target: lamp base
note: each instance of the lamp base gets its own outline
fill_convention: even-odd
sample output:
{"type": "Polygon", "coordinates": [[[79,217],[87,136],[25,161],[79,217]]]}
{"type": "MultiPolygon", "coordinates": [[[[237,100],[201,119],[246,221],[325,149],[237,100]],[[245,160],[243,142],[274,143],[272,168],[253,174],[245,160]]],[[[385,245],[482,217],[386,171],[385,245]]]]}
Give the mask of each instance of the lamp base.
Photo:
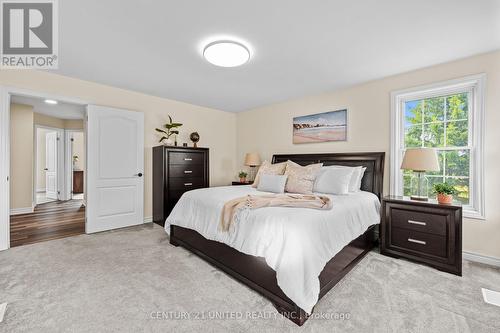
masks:
{"type": "Polygon", "coordinates": [[[410,196],[411,201],[412,200],[421,201],[428,201],[429,199],[428,197],[424,196],[412,196],[414,195],[410,196]]]}

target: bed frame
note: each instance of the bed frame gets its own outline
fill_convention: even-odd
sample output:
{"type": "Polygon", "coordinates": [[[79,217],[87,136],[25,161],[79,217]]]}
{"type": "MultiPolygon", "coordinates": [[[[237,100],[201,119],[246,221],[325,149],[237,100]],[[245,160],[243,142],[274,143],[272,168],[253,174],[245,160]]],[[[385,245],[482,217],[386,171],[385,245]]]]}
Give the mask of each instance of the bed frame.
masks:
{"type": "MultiPolygon", "coordinates": [[[[182,246],[261,294],[270,300],[278,311],[284,316],[300,326],[304,324],[308,317],[307,313],[299,307],[285,295],[277,284],[276,272],[267,265],[264,258],[244,254],[223,243],[206,239],[197,232],[183,227],[171,225],[170,234],[170,244],[177,246],[182,246]]],[[[364,175],[361,186],[362,190],[372,192],[380,198],[382,194],[384,167],[384,152],[379,152],[373,153],[338,153],[273,155],[272,163],[277,163],[291,160],[301,165],[305,165],[322,162],[326,166],[330,165],[363,166],[367,168],[364,175]]],[[[372,226],[362,235],[354,240],[345,247],[326,264],[319,277],[320,283],[320,292],[318,301],[334,286],[376,245],[378,231],[376,227],[372,226]]]]}

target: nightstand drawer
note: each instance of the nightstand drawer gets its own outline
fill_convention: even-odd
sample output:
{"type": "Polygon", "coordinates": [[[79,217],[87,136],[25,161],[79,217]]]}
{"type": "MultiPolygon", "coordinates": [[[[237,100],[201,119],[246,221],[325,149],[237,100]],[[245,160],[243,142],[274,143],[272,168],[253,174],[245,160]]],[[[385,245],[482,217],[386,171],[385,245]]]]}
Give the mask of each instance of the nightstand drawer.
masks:
{"type": "Polygon", "coordinates": [[[422,253],[445,258],[447,257],[447,241],[446,237],[405,229],[393,227],[391,230],[391,246],[395,246],[399,248],[406,249],[422,253]]]}
{"type": "Polygon", "coordinates": [[[447,235],[447,215],[439,215],[411,210],[393,208],[390,210],[391,218],[391,223],[393,227],[408,229],[431,234],[445,236],[447,235]]]}

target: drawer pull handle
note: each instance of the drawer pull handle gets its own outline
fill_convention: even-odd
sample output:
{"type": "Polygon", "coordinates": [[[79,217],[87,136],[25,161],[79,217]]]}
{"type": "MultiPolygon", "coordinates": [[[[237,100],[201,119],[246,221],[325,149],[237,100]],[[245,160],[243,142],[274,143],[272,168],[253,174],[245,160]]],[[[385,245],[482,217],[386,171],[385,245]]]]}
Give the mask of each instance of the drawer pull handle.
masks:
{"type": "Polygon", "coordinates": [[[184,158],[184,161],[192,161],[192,158],[184,158]]]}
{"type": "Polygon", "coordinates": [[[408,223],[411,224],[426,226],[428,224],[425,222],[416,221],[412,220],[408,220],[408,223]]]}
{"type": "Polygon", "coordinates": [[[184,173],[186,174],[190,174],[193,172],[190,170],[185,170],[184,173]]]}
{"type": "Polygon", "coordinates": [[[194,184],[190,183],[184,183],[185,186],[191,186],[194,184]]]}
{"type": "Polygon", "coordinates": [[[417,240],[410,238],[408,238],[408,241],[414,243],[420,244],[422,245],[426,245],[426,242],[425,241],[417,240]]]}

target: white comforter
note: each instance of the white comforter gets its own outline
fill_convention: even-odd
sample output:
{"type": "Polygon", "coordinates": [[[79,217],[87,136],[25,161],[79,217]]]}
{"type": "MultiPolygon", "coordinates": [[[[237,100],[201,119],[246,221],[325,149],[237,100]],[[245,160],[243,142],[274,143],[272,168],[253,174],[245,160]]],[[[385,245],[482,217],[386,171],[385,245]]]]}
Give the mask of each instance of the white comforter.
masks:
{"type": "Polygon", "coordinates": [[[232,199],[250,194],[269,194],[265,192],[260,192],[250,186],[230,186],[194,190],[184,193],[166,221],[165,230],[169,232],[171,224],[193,229],[208,239],[222,242],[245,254],[264,257],[268,265],[276,271],[278,284],[285,294],[303,310],[310,313],[317,302],[320,290],[319,275],[328,261],[353,240],[365,232],[370,225],[379,223],[379,200],[374,194],[367,192],[360,192],[342,196],[330,196],[333,201],[333,208],[327,211],[302,208],[272,207],[241,211],[234,228],[231,232],[220,231],[218,227],[221,213],[224,203],[232,199]]]}

